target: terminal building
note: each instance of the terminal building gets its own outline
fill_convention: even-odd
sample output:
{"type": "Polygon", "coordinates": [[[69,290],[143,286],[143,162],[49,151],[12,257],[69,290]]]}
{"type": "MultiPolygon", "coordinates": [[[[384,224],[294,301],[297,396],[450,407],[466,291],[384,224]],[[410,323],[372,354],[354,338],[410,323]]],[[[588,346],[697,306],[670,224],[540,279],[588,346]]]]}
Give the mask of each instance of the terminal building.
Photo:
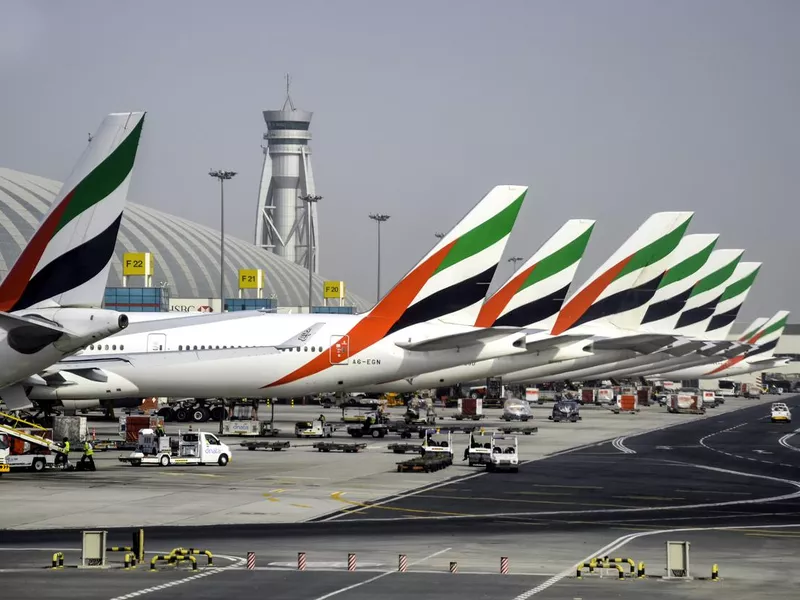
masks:
{"type": "MultiPolygon", "coordinates": [[[[220,233],[216,230],[148,207],[128,202],[124,213],[106,292],[106,307],[120,311],[167,310],[190,312],[201,310],[220,311],[219,274],[220,233]],[[150,276],[124,276],[124,255],[134,253],[149,254],[150,276]]],[[[266,308],[281,312],[304,312],[308,310],[308,272],[305,267],[253,243],[225,235],[225,301],[227,310],[266,308]],[[261,290],[240,284],[240,271],[261,272],[261,290]]],[[[4,278],[45,215],[61,186],[58,181],[0,167],[0,281],[4,278]]],[[[343,282],[312,273],[313,312],[359,312],[369,309],[373,304],[346,290],[343,282]],[[324,290],[335,290],[339,293],[325,294],[324,290]]]]}

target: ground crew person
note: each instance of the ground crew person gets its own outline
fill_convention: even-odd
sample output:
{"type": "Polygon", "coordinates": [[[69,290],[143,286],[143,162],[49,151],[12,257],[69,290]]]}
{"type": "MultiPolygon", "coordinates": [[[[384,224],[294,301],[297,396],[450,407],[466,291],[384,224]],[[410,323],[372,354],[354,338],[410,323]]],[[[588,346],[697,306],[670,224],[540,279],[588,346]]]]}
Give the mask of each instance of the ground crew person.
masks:
{"type": "Polygon", "coordinates": [[[324,426],[326,419],[326,418],[324,414],[320,414],[318,419],[324,426]]]}
{"type": "Polygon", "coordinates": [[[56,460],[56,464],[63,464],[65,467],[68,463],[68,454],[70,451],[70,443],[67,437],[64,437],[62,441],[63,450],[57,453],[56,460]]]}
{"type": "Polygon", "coordinates": [[[84,442],[84,452],[79,463],[79,464],[83,470],[86,470],[86,464],[88,461],[89,465],[88,470],[95,471],[96,467],[93,458],[93,449],[91,445],[88,440],[84,442]]]}

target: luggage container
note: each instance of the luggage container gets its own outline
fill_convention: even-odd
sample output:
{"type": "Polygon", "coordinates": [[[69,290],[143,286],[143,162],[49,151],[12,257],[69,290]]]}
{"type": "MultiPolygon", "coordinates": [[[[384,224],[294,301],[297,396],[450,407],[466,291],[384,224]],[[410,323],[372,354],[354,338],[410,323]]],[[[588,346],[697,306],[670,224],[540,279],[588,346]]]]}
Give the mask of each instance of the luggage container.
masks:
{"type": "Polygon", "coordinates": [[[475,420],[479,420],[484,417],[482,399],[478,398],[464,398],[462,399],[458,399],[458,413],[453,417],[457,420],[468,419],[475,420]]]}
{"type": "Polygon", "coordinates": [[[697,391],[683,390],[677,393],[674,393],[669,396],[669,401],[667,406],[668,412],[672,413],[691,414],[704,414],[705,410],[702,397],[697,391]]]}

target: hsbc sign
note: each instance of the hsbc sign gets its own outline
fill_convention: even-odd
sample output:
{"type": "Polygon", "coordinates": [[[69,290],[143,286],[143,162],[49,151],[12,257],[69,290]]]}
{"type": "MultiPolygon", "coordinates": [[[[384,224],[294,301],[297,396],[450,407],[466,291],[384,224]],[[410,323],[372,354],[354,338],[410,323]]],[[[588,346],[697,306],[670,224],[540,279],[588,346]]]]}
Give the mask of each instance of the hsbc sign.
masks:
{"type": "Polygon", "coordinates": [[[220,299],[204,298],[170,298],[169,303],[169,311],[174,312],[194,313],[201,312],[219,312],[220,299]]]}

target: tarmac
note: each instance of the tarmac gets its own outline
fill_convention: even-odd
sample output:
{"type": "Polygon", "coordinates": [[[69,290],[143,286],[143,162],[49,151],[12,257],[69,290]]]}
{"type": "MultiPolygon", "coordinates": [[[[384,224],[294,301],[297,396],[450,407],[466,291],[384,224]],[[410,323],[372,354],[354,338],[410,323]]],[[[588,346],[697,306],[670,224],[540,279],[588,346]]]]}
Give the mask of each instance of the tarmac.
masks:
{"type": "MultiPolygon", "coordinates": [[[[760,401],[730,400],[704,417],[668,414],[654,406],[633,415],[615,415],[602,410],[583,410],[583,422],[555,424],[536,414],[537,435],[520,437],[522,458],[529,461],[516,473],[487,473],[459,465],[432,474],[401,474],[393,469],[398,456],[377,447],[362,454],[321,454],[297,447],[281,453],[239,452],[229,467],[185,468],[186,475],[159,475],[172,469],[135,469],[115,462],[116,455],[98,459],[97,473],[12,474],[0,480],[4,519],[16,523],[0,534],[0,579],[12,597],[104,599],[151,598],[220,598],[259,594],[275,599],[446,598],[552,599],[661,598],[791,598],[800,587],[800,578],[793,562],[800,551],[800,433],[794,438],[794,426],[769,423],[767,397],[760,401]],[[192,573],[184,566],[121,570],[121,555],[110,555],[111,568],[92,571],[73,568],[80,558],[80,527],[108,529],[110,546],[130,543],[130,524],[140,525],[144,515],[132,511],[154,511],[162,525],[146,527],[148,556],[180,546],[212,549],[215,566],[192,573]],[[576,564],[606,554],[645,563],[647,578],[619,577],[616,569],[575,577],[576,564]],[[664,580],[666,540],[690,541],[691,580],[664,580]],[[83,507],[62,518],[63,507],[81,503],[80,485],[90,481],[92,494],[107,494],[91,526],[91,509],[83,507]],[[64,551],[67,569],[45,569],[53,552],[64,551]],[[227,508],[207,512],[203,495],[221,496],[227,508]],[[254,505],[272,514],[252,521],[239,507],[254,505]],[[17,520],[30,504],[46,514],[21,524],[17,520]],[[290,498],[315,508],[294,514],[283,505],[290,498]],[[153,495],[139,499],[132,510],[125,490],[153,495]],[[217,526],[186,526],[185,514],[217,526]],[[306,552],[306,571],[297,571],[297,552],[306,552]],[[264,491],[262,476],[285,483],[264,491]],[[255,570],[245,568],[246,552],[255,552],[255,570]],[[407,555],[408,572],[398,572],[399,554],[407,555]],[[356,554],[356,572],[346,571],[349,553],[356,554]],[[500,574],[500,557],[509,558],[508,574],[500,574]],[[253,503],[242,502],[250,494],[270,494],[253,503]],[[719,564],[720,581],[710,581],[713,564],[719,564]],[[177,497],[187,502],[168,510],[167,504],[177,497]],[[450,573],[450,562],[458,563],[458,573],[450,573]],[[305,476],[325,477],[318,480],[291,479],[305,476]],[[45,488],[50,500],[36,497],[45,488]]],[[[800,414],[800,397],[783,399],[800,414]]],[[[387,438],[369,443],[380,446],[394,440],[387,438]]]]}

